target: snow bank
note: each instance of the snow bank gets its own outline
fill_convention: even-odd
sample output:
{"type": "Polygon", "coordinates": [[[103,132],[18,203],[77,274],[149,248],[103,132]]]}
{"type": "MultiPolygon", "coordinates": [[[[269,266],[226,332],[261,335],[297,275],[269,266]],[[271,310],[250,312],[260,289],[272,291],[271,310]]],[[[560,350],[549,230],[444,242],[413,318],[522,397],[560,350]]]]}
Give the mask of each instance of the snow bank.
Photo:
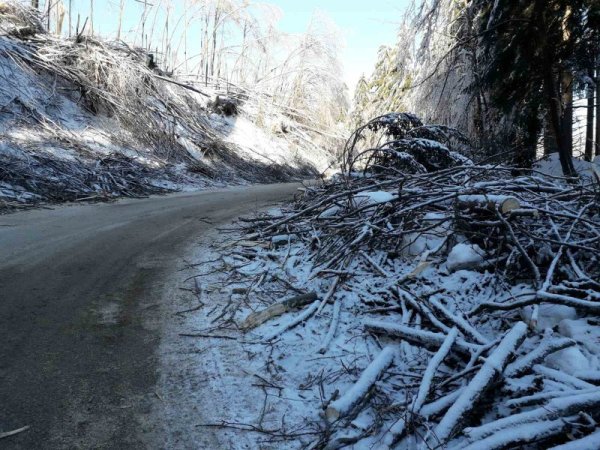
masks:
{"type": "Polygon", "coordinates": [[[476,244],[459,243],[453,247],[448,256],[446,264],[449,271],[456,271],[466,269],[471,269],[475,268],[484,261],[485,252],[476,244]]]}
{"type": "MultiPolygon", "coordinates": [[[[558,153],[552,153],[534,164],[534,169],[535,169],[545,174],[558,177],[563,177],[563,174],[558,153]]],[[[576,170],[581,176],[589,178],[593,177],[593,168],[600,172],[600,156],[596,156],[591,163],[578,158],[573,158],[573,163],[576,170]]]]}

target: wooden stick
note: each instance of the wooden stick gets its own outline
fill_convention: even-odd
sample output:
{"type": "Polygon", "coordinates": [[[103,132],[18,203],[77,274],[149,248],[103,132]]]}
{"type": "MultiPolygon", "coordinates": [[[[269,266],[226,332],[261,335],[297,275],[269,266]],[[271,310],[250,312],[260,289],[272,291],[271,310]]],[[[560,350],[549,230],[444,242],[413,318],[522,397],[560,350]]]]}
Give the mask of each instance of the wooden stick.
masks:
{"type": "Polygon", "coordinates": [[[304,306],[318,299],[315,291],[312,292],[292,297],[288,299],[274,304],[260,311],[249,314],[239,327],[245,331],[255,328],[268,320],[281,315],[290,311],[304,306]]]}
{"type": "Polygon", "coordinates": [[[11,431],[5,432],[1,432],[0,435],[0,439],[6,438],[21,433],[30,429],[30,426],[25,426],[11,431]]]}

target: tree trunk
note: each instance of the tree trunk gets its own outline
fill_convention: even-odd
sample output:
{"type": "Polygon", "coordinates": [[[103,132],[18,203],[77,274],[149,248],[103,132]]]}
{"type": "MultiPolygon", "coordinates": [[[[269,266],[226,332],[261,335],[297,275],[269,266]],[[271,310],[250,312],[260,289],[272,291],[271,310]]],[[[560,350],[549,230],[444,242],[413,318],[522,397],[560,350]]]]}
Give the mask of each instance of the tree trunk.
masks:
{"type": "Polygon", "coordinates": [[[94,0],[90,0],[90,36],[94,37],[94,0]]]}
{"type": "Polygon", "coordinates": [[[56,34],[60,36],[62,33],[62,29],[64,21],[65,11],[64,5],[62,2],[58,2],[60,3],[57,3],[55,8],[56,20],[56,31],[55,29],[56,34]]]}
{"type": "Polygon", "coordinates": [[[215,7],[214,17],[214,21],[212,33],[212,51],[210,69],[210,74],[214,79],[215,73],[215,62],[217,50],[217,35],[220,17],[220,3],[218,2],[215,7]]]}
{"type": "Polygon", "coordinates": [[[554,76],[552,72],[552,67],[546,67],[544,78],[544,87],[548,113],[550,116],[553,133],[556,137],[556,141],[563,174],[566,176],[576,176],[576,172],[572,161],[571,148],[564,141],[564,134],[561,125],[560,103],[559,94],[554,76]]]}
{"type": "Polygon", "coordinates": [[[569,157],[573,157],[573,76],[569,71],[564,71],[561,77],[561,90],[562,104],[561,125],[561,129],[563,137],[563,142],[565,147],[565,151],[568,152],[569,157]]]}
{"type": "MultiPolygon", "coordinates": [[[[594,86],[590,83],[587,87],[586,91],[587,95],[586,128],[585,155],[585,160],[590,161],[593,159],[594,133],[594,86]]],[[[592,68],[588,72],[589,79],[593,79],[594,72],[592,68]]]]}
{"type": "Polygon", "coordinates": [[[551,113],[547,110],[544,115],[544,137],[543,141],[544,147],[544,154],[547,155],[558,152],[558,148],[557,141],[554,129],[552,125],[551,113]]]}
{"type": "Polygon", "coordinates": [[[119,11],[118,25],[117,34],[117,41],[121,40],[122,25],[124,8],[125,0],[121,0],[120,2],[119,11]]]}
{"type": "Polygon", "coordinates": [[[31,4],[32,8],[39,9],[39,0],[32,0],[31,4]]]}
{"type": "Polygon", "coordinates": [[[596,68],[596,80],[595,78],[596,85],[596,120],[595,141],[595,155],[600,157],[600,68],[596,68]]]}
{"type": "Polygon", "coordinates": [[[50,32],[51,22],[51,17],[52,3],[48,0],[47,3],[47,31],[50,32]]]}

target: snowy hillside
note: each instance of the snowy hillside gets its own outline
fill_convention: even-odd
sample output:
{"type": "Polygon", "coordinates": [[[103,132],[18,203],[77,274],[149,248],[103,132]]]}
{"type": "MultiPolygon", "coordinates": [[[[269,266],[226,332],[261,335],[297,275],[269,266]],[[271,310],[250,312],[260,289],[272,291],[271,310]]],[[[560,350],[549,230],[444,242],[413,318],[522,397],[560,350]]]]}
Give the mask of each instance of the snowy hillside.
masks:
{"type": "MultiPolygon", "coordinates": [[[[261,128],[253,122],[252,99],[238,100],[237,114],[227,118],[213,111],[218,92],[211,87],[183,84],[156,69],[148,69],[146,52],[120,43],[105,42],[81,36],[65,39],[45,33],[38,18],[29,9],[13,6],[0,12],[0,175],[0,207],[15,207],[40,202],[54,202],[144,195],[178,189],[191,189],[225,183],[280,181],[313,177],[328,166],[330,155],[314,146],[307,154],[293,130],[277,135],[266,127],[261,128]]],[[[288,120],[279,109],[272,107],[268,116],[282,122],[288,120]]]]}

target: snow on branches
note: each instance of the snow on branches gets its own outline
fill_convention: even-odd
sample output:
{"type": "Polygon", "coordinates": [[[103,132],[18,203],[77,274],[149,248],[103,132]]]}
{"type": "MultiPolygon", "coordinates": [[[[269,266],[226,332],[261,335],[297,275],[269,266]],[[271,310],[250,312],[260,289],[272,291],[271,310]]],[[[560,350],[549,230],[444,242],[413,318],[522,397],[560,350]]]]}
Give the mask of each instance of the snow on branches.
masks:
{"type": "Polygon", "coordinates": [[[359,130],[349,139],[344,156],[346,172],[318,186],[305,187],[294,203],[272,214],[241,221],[245,236],[222,262],[229,270],[225,287],[251,286],[253,296],[231,296],[225,328],[239,327],[261,301],[272,305],[282,288],[317,293],[317,299],[297,311],[265,322],[244,336],[254,352],[270,355],[259,365],[287,394],[302,392],[303,402],[314,401],[314,410],[300,409],[303,419],[287,410],[286,418],[294,417],[311,427],[303,441],[308,448],[333,449],[355,444],[357,448],[473,448],[498,449],[527,443],[534,448],[594,440],[598,409],[600,362],[600,324],[596,318],[600,303],[600,206],[599,185],[575,184],[534,171],[514,177],[511,167],[472,164],[459,157],[443,160],[453,149],[431,138],[411,137],[412,130],[424,127],[413,115],[385,115],[359,130]],[[388,131],[391,141],[362,151],[357,148],[365,130],[388,131]],[[424,170],[414,170],[379,151],[399,144],[424,170]],[[275,246],[273,236],[294,236],[275,246]],[[249,249],[247,242],[266,243],[249,249]]]}

